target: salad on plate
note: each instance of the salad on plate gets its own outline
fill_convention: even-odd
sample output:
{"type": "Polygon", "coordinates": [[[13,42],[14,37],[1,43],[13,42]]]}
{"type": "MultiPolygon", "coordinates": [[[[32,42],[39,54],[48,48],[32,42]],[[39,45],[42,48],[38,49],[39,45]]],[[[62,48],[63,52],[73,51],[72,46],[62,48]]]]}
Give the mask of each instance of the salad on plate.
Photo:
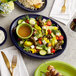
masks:
{"type": "Polygon", "coordinates": [[[23,18],[18,20],[18,23],[16,28],[15,31],[17,31],[17,27],[22,25],[26,23],[27,24],[31,26],[33,30],[33,32],[31,36],[29,37],[31,38],[24,39],[20,37],[19,37],[17,33],[15,34],[18,36],[17,41],[18,45],[24,49],[26,51],[30,53],[42,55],[41,56],[47,55],[51,55],[57,53],[55,52],[61,49],[62,49],[62,45],[64,44],[64,38],[61,32],[58,27],[57,25],[56,27],[54,23],[53,25],[50,19],[43,19],[42,16],[39,16],[35,18],[31,18],[27,15],[28,16],[24,17],[23,18]]]}

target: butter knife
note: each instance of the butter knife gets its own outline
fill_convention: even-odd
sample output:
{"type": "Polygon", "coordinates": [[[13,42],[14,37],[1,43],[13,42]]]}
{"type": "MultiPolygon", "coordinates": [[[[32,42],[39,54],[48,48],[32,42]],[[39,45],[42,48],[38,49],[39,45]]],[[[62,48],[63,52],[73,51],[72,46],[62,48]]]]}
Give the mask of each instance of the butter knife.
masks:
{"type": "Polygon", "coordinates": [[[2,50],[1,53],[5,62],[6,65],[11,75],[11,73],[10,64],[8,59],[4,52],[2,50]]]}

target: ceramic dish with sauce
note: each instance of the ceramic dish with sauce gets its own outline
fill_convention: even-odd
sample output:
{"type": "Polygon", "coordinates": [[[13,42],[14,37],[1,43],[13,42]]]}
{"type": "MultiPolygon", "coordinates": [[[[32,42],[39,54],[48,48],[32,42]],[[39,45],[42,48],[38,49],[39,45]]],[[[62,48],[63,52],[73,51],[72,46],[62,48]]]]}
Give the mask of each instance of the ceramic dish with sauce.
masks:
{"type": "Polygon", "coordinates": [[[18,25],[16,29],[16,32],[18,36],[22,39],[29,39],[27,38],[31,37],[32,33],[33,33],[33,29],[32,28],[29,24],[25,23],[21,23],[23,24],[18,25]]]}
{"type": "Polygon", "coordinates": [[[59,55],[63,52],[65,48],[67,43],[67,39],[65,34],[61,27],[55,22],[52,20],[44,16],[39,15],[35,14],[26,14],[28,15],[23,15],[15,19],[12,23],[10,27],[10,31],[9,29],[11,39],[14,44],[19,50],[25,54],[26,54],[33,57],[40,58],[45,58],[43,59],[51,58],[55,57],[59,55]],[[20,24],[24,24],[22,23],[27,23],[31,25],[33,29],[33,34],[27,39],[21,39],[16,32],[17,28],[16,27],[20,24]],[[43,26],[48,27],[49,27],[51,28],[46,30],[45,28],[44,30],[42,29],[43,27],[39,25],[43,25],[42,24],[44,21],[44,25],[43,26]],[[60,40],[57,40],[56,37],[56,32],[58,32],[57,36],[58,34],[60,38],[60,40]],[[60,46],[61,44],[61,50],[60,47],[56,48],[53,47],[56,45],[56,44],[57,43],[59,44],[56,46],[60,46]],[[35,19],[40,19],[41,22],[39,22],[35,19]],[[38,33],[35,34],[35,33],[38,29],[39,30],[38,33]],[[34,42],[38,42],[37,43],[35,46],[34,42]],[[33,37],[35,39],[30,39],[33,37]],[[52,45],[48,45],[48,44],[52,44],[52,45]],[[46,24],[48,25],[45,26],[45,24],[46,24]],[[51,42],[52,39],[52,43],[51,42]],[[46,44],[45,42],[46,40],[46,44]],[[54,30],[56,31],[53,31],[54,30]],[[40,50],[37,50],[38,49],[40,50]]]}

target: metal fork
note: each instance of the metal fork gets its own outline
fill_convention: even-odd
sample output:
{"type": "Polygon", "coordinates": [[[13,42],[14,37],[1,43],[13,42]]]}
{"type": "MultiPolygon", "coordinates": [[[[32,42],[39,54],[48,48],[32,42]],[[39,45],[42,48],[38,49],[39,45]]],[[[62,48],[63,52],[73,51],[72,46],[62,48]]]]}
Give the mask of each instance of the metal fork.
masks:
{"type": "Polygon", "coordinates": [[[12,66],[12,71],[11,76],[13,76],[14,68],[16,67],[17,63],[17,56],[13,56],[12,63],[11,68],[12,66]]]}
{"type": "Polygon", "coordinates": [[[66,4],[66,0],[64,0],[64,3],[61,9],[61,12],[64,13],[65,13],[66,9],[66,5],[64,4],[66,4]]]}

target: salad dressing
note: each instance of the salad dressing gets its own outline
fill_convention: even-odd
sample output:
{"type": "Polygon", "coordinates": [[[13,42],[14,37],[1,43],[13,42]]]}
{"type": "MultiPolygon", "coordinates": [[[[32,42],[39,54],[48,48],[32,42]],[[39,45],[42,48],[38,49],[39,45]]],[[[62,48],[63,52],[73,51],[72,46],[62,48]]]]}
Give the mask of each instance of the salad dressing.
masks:
{"type": "Polygon", "coordinates": [[[21,26],[18,31],[18,34],[22,37],[27,37],[31,34],[31,30],[30,27],[26,26],[21,26]]]}

